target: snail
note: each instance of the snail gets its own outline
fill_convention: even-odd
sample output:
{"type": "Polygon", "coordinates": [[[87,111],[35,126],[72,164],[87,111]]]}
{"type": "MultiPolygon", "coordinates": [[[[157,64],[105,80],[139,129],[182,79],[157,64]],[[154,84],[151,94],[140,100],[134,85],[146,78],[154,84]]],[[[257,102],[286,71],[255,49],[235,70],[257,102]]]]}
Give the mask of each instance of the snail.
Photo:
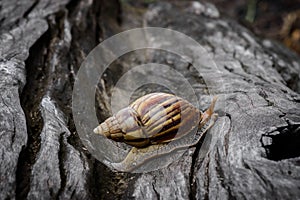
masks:
{"type": "MultiPolygon", "coordinates": [[[[173,141],[176,141],[186,136],[193,130],[197,128],[201,129],[201,135],[194,141],[189,142],[189,143],[176,146],[176,148],[183,148],[197,144],[201,137],[214,123],[217,117],[217,113],[214,113],[214,108],[217,98],[214,97],[209,108],[205,112],[201,112],[200,110],[184,99],[174,95],[165,93],[151,93],[141,97],[125,108],[120,110],[114,115],[106,120],[94,129],[94,133],[99,134],[107,138],[117,142],[123,142],[133,147],[132,152],[147,152],[141,149],[153,149],[153,146],[165,145],[173,141]]],[[[125,160],[135,160],[129,154],[125,160]]]]}

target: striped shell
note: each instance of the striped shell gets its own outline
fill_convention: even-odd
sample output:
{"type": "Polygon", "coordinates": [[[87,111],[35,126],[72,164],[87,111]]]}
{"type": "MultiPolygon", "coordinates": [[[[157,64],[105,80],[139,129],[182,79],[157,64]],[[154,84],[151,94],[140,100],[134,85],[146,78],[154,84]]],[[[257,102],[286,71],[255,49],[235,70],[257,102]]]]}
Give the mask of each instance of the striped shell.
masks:
{"type": "Polygon", "coordinates": [[[151,93],[138,99],[129,106],[121,110],[94,129],[95,133],[103,135],[117,142],[123,142],[129,145],[140,148],[155,144],[160,144],[167,143],[180,138],[191,132],[194,128],[204,126],[207,120],[206,120],[212,113],[215,100],[213,102],[209,113],[205,112],[204,114],[190,103],[183,99],[174,95],[165,93],[151,93]]]}

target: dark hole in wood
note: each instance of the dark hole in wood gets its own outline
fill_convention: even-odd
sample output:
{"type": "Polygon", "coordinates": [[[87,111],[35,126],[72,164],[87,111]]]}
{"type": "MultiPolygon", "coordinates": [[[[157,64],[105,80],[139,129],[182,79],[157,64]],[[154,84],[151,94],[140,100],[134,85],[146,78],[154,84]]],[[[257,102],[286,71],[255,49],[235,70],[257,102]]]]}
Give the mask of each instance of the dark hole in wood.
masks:
{"type": "Polygon", "coordinates": [[[299,124],[297,125],[290,125],[286,127],[281,127],[276,130],[262,136],[262,141],[261,139],[262,144],[266,151],[266,154],[268,159],[277,161],[280,160],[292,158],[300,156],[300,126],[299,124]]]}

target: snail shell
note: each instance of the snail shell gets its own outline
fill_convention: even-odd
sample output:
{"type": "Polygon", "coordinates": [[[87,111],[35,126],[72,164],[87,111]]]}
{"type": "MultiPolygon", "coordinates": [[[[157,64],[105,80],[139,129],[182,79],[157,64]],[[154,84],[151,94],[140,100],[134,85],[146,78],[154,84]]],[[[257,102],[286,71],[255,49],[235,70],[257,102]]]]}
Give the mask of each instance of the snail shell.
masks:
{"type": "Polygon", "coordinates": [[[186,135],[197,127],[202,128],[213,114],[213,110],[216,99],[215,97],[209,109],[203,113],[201,111],[185,100],[172,94],[162,93],[151,93],[140,98],[127,107],[121,110],[94,129],[94,132],[117,142],[123,142],[134,147],[141,148],[146,147],[151,145],[168,143],[174,140],[176,140],[186,135]]]}

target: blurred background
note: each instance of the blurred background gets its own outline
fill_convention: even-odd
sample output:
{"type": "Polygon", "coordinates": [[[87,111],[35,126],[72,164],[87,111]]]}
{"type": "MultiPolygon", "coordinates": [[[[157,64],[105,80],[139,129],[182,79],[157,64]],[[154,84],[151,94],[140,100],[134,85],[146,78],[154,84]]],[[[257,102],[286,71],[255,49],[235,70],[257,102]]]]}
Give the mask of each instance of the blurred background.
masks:
{"type": "MultiPolygon", "coordinates": [[[[282,43],[289,48],[300,54],[300,0],[206,0],[206,1],[214,4],[219,10],[223,14],[229,17],[237,20],[245,26],[252,30],[255,33],[260,36],[276,40],[282,43]]],[[[141,9],[145,8],[150,4],[154,2],[160,2],[157,0],[120,0],[125,8],[129,7],[136,9],[141,9]]],[[[165,0],[174,2],[174,0],[165,0]]],[[[133,12],[141,12],[136,10],[133,12]]]]}

